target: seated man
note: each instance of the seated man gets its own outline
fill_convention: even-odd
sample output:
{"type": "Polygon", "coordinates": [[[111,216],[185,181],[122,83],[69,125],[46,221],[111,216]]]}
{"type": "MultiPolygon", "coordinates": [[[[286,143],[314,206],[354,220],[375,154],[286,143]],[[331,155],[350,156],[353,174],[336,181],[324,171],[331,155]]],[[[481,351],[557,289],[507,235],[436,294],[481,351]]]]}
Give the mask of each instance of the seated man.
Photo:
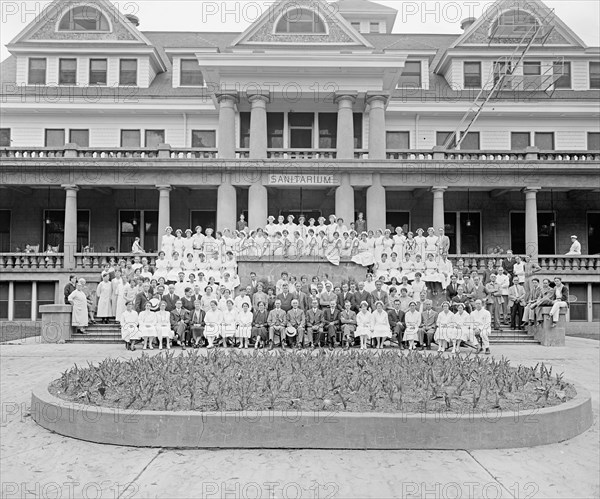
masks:
{"type": "Polygon", "coordinates": [[[453,313],[457,313],[457,305],[460,303],[464,304],[465,312],[470,313],[471,309],[469,297],[464,293],[464,288],[460,284],[457,289],[458,289],[457,294],[452,298],[451,303],[451,309],[453,313]]]}
{"type": "Polygon", "coordinates": [[[424,303],[424,309],[422,313],[422,325],[419,331],[419,336],[421,345],[425,345],[427,349],[431,350],[431,345],[437,329],[437,322],[438,314],[432,308],[432,301],[427,299],[424,303]]]}
{"type": "Polygon", "coordinates": [[[279,335],[281,347],[285,350],[286,325],[287,319],[286,312],[281,307],[281,300],[276,300],[274,304],[274,309],[270,312],[268,317],[270,350],[274,349],[274,337],[277,333],[278,337],[279,335]]]}
{"type": "MultiPolygon", "coordinates": [[[[337,338],[340,322],[340,313],[337,307],[337,299],[335,299],[330,302],[330,306],[324,310],[323,321],[324,325],[323,330],[327,332],[327,343],[331,349],[337,345],[337,338]]],[[[323,344],[323,334],[321,334],[319,338],[319,344],[323,344]]]]}
{"type": "Polygon", "coordinates": [[[552,307],[550,313],[552,320],[552,327],[556,327],[558,323],[559,319],[560,311],[563,308],[569,308],[569,294],[568,289],[562,282],[561,277],[555,277],[554,280],[555,285],[554,290],[554,297],[552,307]]]}
{"type": "Polygon", "coordinates": [[[319,296],[320,304],[321,309],[323,310],[327,309],[330,305],[331,301],[337,301],[337,296],[333,289],[333,285],[329,282],[325,282],[325,291],[322,291],[319,296]]]}
{"type": "Polygon", "coordinates": [[[478,343],[478,348],[477,353],[480,353],[483,345],[486,354],[490,354],[489,336],[491,332],[491,322],[492,320],[490,312],[484,308],[482,300],[475,300],[475,308],[471,314],[471,321],[473,329],[473,332],[478,343]]]}
{"type": "Polygon", "coordinates": [[[342,341],[346,343],[346,348],[350,348],[350,345],[354,343],[354,333],[356,330],[357,322],[356,313],[352,309],[352,304],[350,300],[346,300],[344,304],[344,310],[340,313],[340,318],[342,334],[342,341]]]}
{"type": "Polygon", "coordinates": [[[176,300],[175,309],[171,311],[171,318],[170,316],[171,328],[174,333],[176,339],[182,347],[184,351],[186,348],[186,344],[188,344],[190,340],[188,327],[190,322],[190,313],[182,305],[182,300],[176,300]]]}
{"type": "MultiPolygon", "coordinates": [[[[292,306],[291,310],[287,314],[287,327],[291,329],[295,332],[296,342],[296,347],[299,348],[304,346],[305,317],[304,312],[299,306],[299,299],[294,299],[291,304],[292,306]]],[[[291,340],[288,337],[287,340],[291,340]]]]}
{"type": "Polygon", "coordinates": [[[323,313],[319,307],[319,303],[317,299],[313,299],[310,309],[306,313],[306,330],[310,346],[314,348],[315,342],[315,337],[317,342],[320,340],[320,337],[323,332],[323,313]]]}
{"type": "Polygon", "coordinates": [[[522,322],[523,325],[529,324],[530,325],[534,325],[535,322],[541,321],[541,318],[537,319],[539,309],[535,309],[534,305],[539,299],[542,295],[542,289],[539,285],[539,279],[535,277],[530,280],[530,287],[526,297],[526,304],[524,308],[522,322]]]}
{"type": "Polygon", "coordinates": [[[401,349],[403,348],[403,334],[406,328],[404,321],[405,316],[405,312],[401,310],[401,304],[400,299],[395,299],[393,304],[393,308],[388,311],[389,322],[392,331],[392,335],[397,337],[398,344],[401,349]]]}

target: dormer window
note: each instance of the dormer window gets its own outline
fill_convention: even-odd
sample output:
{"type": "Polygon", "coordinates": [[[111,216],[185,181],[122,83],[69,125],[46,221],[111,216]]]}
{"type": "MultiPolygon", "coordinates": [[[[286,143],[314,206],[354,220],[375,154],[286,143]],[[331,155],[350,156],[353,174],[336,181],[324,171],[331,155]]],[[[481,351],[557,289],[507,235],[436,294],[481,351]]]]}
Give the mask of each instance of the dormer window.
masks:
{"type": "Polygon", "coordinates": [[[526,11],[517,9],[518,10],[510,10],[500,14],[493,24],[492,26],[491,33],[492,38],[510,38],[521,37],[530,32],[532,32],[532,29],[538,25],[538,21],[533,15],[526,11]]]}
{"type": "Polygon", "coordinates": [[[110,29],[107,18],[97,9],[89,5],[86,5],[73,8],[62,18],[59,24],[59,31],[109,31],[110,29]]]}
{"type": "Polygon", "coordinates": [[[306,9],[300,8],[296,8],[285,11],[276,25],[275,33],[318,34],[322,34],[326,33],[325,23],[317,14],[316,12],[306,9]]]}

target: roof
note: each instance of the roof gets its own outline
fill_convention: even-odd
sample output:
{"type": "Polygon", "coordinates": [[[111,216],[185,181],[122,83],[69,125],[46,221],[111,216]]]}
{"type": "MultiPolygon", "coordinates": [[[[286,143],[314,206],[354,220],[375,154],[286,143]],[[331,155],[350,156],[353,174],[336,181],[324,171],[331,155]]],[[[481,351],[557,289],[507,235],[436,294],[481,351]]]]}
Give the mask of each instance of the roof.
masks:
{"type": "Polygon", "coordinates": [[[362,13],[392,15],[396,15],[398,11],[396,9],[379,4],[379,3],[368,0],[339,0],[331,4],[337,8],[339,13],[343,15],[346,14],[362,13]]]}

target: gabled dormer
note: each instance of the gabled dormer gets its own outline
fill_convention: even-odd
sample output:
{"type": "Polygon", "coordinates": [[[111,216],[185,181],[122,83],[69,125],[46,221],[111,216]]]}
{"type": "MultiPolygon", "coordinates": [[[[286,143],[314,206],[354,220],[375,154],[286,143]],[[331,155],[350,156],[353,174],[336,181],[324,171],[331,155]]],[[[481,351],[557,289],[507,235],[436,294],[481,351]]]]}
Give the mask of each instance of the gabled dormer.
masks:
{"type": "Polygon", "coordinates": [[[391,33],[396,20],[398,11],[394,9],[369,0],[339,0],[330,6],[352,25],[355,29],[361,33],[391,33]]]}
{"type": "Polygon", "coordinates": [[[142,88],[148,88],[157,74],[166,71],[166,66],[155,47],[137,28],[139,22],[135,16],[123,16],[113,4],[105,0],[98,0],[93,3],[67,0],[55,0],[6,47],[16,58],[16,84],[21,85],[58,85],[84,87],[89,86],[136,86],[142,88]]]}

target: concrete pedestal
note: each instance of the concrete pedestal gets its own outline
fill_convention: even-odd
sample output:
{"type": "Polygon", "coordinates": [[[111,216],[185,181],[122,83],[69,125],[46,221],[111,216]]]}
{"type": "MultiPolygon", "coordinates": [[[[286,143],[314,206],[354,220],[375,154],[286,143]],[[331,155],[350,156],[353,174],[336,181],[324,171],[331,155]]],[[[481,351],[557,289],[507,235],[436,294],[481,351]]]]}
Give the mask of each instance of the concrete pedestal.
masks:
{"type": "Polygon", "coordinates": [[[552,328],[552,319],[550,315],[551,307],[543,307],[542,310],[543,323],[541,328],[538,328],[536,339],[540,342],[542,346],[565,346],[566,326],[566,317],[567,309],[563,307],[560,312],[559,320],[556,326],[552,328]]]}
{"type": "Polygon", "coordinates": [[[64,343],[70,339],[72,335],[71,317],[72,309],[72,305],[44,305],[39,307],[42,318],[41,337],[41,343],[64,343]]]}

